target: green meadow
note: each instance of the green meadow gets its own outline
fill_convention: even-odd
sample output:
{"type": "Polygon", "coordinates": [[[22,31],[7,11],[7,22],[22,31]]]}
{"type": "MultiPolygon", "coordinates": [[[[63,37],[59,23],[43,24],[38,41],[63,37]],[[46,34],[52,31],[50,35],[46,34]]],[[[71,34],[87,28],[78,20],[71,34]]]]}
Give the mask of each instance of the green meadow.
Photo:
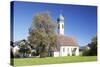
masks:
{"type": "Polygon", "coordinates": [[[13,62],[14,60],[14,66],[24,66],[33,65],[37,65],[50,64],[54,64],[67,63],[73,63],[80,62],[84,62],[97,61],[97,56],[67,56],[63,57],[53,57],[39,58],[14,58],[13,62]]]}

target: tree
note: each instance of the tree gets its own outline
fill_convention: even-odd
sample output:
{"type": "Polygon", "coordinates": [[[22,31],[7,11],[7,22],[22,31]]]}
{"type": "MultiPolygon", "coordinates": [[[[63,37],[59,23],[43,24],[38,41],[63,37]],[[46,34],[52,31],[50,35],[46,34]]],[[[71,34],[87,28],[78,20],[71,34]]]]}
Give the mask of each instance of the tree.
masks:
{"type": "Polygon", "coordinates": [[[90,44],[88,44],[88,47],[91,49],[84,49],[83,54],[85,56],[97,56],[97,35],[93,37],[90,44]]]}
{"type": "Polygon", "coordinates": [[[21,57],[26,57],[28,56],[26,55],[31,53],[31,48],[28,47],[28,42],[27,44],[26,40],[22,40],[19,45],[19,49],[20,47],[19,52],[21,53],[21,57]]]}
{"type": "Polygon", "coordinates": [[[33,20],[32,25],[29,30],[29,35],[28,39],[32,46],[36,48],[38,48],[38,52],[40,56],[40,57],[44,57],[48,56],[48,52],[50,47],[55,47],[56,45],[56,35],[55,31],[56,27],[56,23],[55,25],[51,18],[49,14],[46,12],[42,12],[44,13],[39,13],[34,16],[33,20]]]}
{"type": "Polygon", "coordinates": [[[13,47],[13,41],[10,41],[10,52],[11,58],[15,57],[13,55],[13,49],[14,45],[13,47]]]}
{"type": "Polygon", "coordinates": [[[95,36],[92,38],[91,47],[90,45],[91,50],[90,48],[90,53],[91,55],[95,55],[96,57],[97,53],[97,36],[95,36]]]}

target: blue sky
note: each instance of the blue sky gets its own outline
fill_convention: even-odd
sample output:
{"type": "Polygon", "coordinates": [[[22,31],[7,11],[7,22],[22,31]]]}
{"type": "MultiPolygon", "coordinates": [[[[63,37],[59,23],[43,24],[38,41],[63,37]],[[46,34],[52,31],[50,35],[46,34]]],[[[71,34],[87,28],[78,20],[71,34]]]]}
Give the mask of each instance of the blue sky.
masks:
{"type": "Polygon", "coordinates": [[[65,4],[67,5],[63,4],[55,4],[41,3],[27,2],[15,1],[14,4],[14,8],[13,6],[14,10],[12,11],[14,11],[13,15],[14,15],[13,17],[14,21],[13,23],[14,27],[13,29],[14,41],[17,41],[23,39],[27,39],[28,34],[28,30],[32,23],[33,16],[37,13],[39,12],[43,12],[47,11],[49,12],[51,17],[52,17],[52,21],[53,19],[56,23],[56,21],[59,16],[61,12],[62,14],[63,15],[65,19],[64,21],[65,35],[68,36],[74,36],[77,40],[80,46],[86,45],[87,43],[91,42],[91,38],[95,35],[97,34],[97,7],[95,6],[87,6],[77,5],[65,4]]]}

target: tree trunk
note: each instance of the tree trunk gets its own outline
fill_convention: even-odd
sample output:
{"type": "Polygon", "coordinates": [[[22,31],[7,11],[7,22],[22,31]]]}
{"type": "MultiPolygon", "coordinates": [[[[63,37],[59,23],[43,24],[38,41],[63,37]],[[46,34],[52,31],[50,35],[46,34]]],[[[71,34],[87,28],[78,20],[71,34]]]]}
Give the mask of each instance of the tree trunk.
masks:
{"type": "Polygon", "coordinates": [[[44,58],[48,56],[48,52],[44,51],[40,53],[40,58],[44,58]]]}

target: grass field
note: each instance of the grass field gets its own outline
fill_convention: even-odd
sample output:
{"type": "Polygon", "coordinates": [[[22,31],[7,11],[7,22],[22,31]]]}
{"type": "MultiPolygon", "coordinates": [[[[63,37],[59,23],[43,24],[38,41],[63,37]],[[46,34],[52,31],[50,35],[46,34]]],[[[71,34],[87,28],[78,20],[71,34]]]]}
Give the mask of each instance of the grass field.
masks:
{"type": "Polygon", "coordinates": [[[85,62],[96,61],[97,60],[97,56],[67,56],[65,57],[54,57],[40,58],[14,58],[14,66],[21,66],[34,65],[47,64],[53,64],[66,63],[80,62],[85,62]]]}

